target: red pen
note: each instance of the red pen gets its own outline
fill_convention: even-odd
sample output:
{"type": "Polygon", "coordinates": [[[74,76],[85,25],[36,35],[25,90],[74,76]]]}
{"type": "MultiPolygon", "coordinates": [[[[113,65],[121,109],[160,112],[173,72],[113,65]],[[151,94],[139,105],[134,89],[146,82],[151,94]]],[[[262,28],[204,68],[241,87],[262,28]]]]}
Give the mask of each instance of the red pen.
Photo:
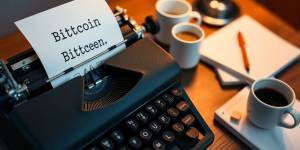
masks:
{"type": "Polygon", "coordinates": [[[239,31],[237,35],[238,41],[242,54],[244,64],[245,70],[246,68],[247,73],[249,73],[250,69],[249,59],[248,58],[245,45],[246,45],[243,35],[240,31],[239,31]]]}

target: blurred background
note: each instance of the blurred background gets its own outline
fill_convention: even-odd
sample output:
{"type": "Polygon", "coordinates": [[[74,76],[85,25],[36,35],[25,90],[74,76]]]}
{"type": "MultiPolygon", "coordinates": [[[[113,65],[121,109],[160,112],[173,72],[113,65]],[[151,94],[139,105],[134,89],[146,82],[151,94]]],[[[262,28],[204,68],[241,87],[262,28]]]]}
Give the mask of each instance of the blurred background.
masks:
{"type": "Polygon", "coordinates": [[[284,20],[289,24],[295,28],[299,31],[300,31],[300,1],[298,0],[257,0],[260,4],[267,8],[275,14],[282,18],[284,20]]]}
{"type": "MultiPolygon", "coordinates": [[[[27,1],[21,0],[1,0],[0,3],[0,38],[10,33],[17,31],[17,29],[13,22],[39,12],[43,11],[67,2],[72,0],[25,0],[27,1]]],[[[300,0],[252,0],[257,2],[265,7],[284,20],[299,31],[300,31],[300,0]]],[[[131,0],[127,0],[128,4],[131,0]]]]}
{"type": "Polygon", "coordinates": [[[0,3],[0,37],[2,37],[10,33],[17,31],[17,29],[14,23],[16,21],[32,15],[37,13],[51,8],[65,3],[72,0],[1,0],[0,3]]]}

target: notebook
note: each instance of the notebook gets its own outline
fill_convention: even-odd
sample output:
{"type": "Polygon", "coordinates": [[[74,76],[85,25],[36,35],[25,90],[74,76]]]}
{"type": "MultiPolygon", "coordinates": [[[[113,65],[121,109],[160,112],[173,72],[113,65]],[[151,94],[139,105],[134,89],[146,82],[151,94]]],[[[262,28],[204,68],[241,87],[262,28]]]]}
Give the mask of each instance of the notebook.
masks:
{"type": "Polygon", "coordinates": [[[219,81],[220,82],[222,86],[229,86],[242,85],[247,84],[247,83],[234,76],[219,68],[214,68],[219,81]]]}
{"type": "MultiPolygon", "coordinates": [[[[220,123],[231,132],[241,140],[252,149],[271,150],[300,150],[300,141],[299,143],[300,135],[300,125],[292,129],[288,129],[280,127],[275,127],[274,129],[268,130],[263,129],[255,127],[253,124],[248,121],[247,116],[246,107],[247,109],[247,100],[250,89],[246,87],[228,101],[225,104],[215,111],[214,118],[216,121],[220,123]],[[233,111],[238,111],[242,112],[242,116],[239,122],[230,121],[230,117],[233,111]]],[[[294,104],[294,108],[300,113],[300,103],[298,99],[294,104]]],[[[286,121],[292,121],[290,116],[286,121]]]]}
{"type": "Polygon", "coordinates": [[[222,83],[232,83],[241,82],[249,80],[256,80],[262,78],[269,77],[274,75],[285,68],[299,57],[300,51],[297,47],[289,43],[266,28],[248,15],[244,15],[233,22],[212,34],[203,41],[200,52],[203,61],[212,65],[220,69],[216,70],[219,74],[222,83]],[[246,48],[250,65],[250,71],[248,74],[244,67],[242,55],[237,39],[237,33],[239,30],[243,33],[246,44],[246,48]],[[227,71],[228,72],[232,73],[228,76],[227,71]],[[235,77],[231,76],[233,74],[235,77]]]}

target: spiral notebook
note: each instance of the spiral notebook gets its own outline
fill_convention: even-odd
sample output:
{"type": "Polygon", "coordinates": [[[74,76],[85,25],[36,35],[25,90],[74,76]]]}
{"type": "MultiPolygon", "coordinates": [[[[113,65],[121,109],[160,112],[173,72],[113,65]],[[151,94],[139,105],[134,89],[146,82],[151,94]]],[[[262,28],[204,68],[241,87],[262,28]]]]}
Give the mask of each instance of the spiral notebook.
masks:
{"type": "Polygon", "coordinates": [[[217,31],[213,34],[209,36],[204,40],[200,50],[201,56],[203,61],[216,67],[222,84],[234,84],[242,82],[248,79],[253,80],[273,76],[284,69],[298,59],[300,52],[298,48],[280,37],[269,30],[252,18],[250,16],[244,15],[228,25],[217,31]],[[246,48],[250,64],[250,71],[248,74],[244,67],[242,55],[237,39],[237,33],[239,30],[243,33],[246,43],[246,48]],[[235,76],[230,75],[226,72],[231,72],[236,72],[235,76]]]}

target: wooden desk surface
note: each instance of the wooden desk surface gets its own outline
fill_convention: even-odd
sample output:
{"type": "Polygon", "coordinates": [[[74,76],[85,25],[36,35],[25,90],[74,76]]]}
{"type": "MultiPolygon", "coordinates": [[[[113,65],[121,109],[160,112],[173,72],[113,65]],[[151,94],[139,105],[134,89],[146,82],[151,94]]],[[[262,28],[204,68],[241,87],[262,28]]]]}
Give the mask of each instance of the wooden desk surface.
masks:
{"type": "MultiPolygon", "coordinates": [[[[190,97],[199,111],[215,134],[215,141],[209,149],[241,149],[248,148],[236,138],[218,124],[213,122],[214,111],[237,93],[241,89],[222,89],[219,84],[212,69],[201,63],[193,70],[185,71],[182,74],[182,81],[190,97]]],[[[241,13],[250,15],[275,33],[299,47],[300,47],[300,33],[298,32],[269,11],[252,0],[234,0],[241,7],[241,13]]],[[[157,0],[108,0],[112,8],[118,5],[127,9],[130,15],[136,19],[138,23],[142,23],[146,15],[154,15],[154,5],[157,0]]],[[[26,49],[31,48],[19,31],[0,39],[0,58],[6,58],[26,49]]],[[[292,67],[279,78],[288,83],[295,91],[298,98],[300,97],[300,64],[298,63],[292,67]]],[[[211,27],[204,25],[200,26],[205,30],[207,36],[220,28],[211,27]]],[[[194,1],[188,0],[192,3],[194,1]]]]}

